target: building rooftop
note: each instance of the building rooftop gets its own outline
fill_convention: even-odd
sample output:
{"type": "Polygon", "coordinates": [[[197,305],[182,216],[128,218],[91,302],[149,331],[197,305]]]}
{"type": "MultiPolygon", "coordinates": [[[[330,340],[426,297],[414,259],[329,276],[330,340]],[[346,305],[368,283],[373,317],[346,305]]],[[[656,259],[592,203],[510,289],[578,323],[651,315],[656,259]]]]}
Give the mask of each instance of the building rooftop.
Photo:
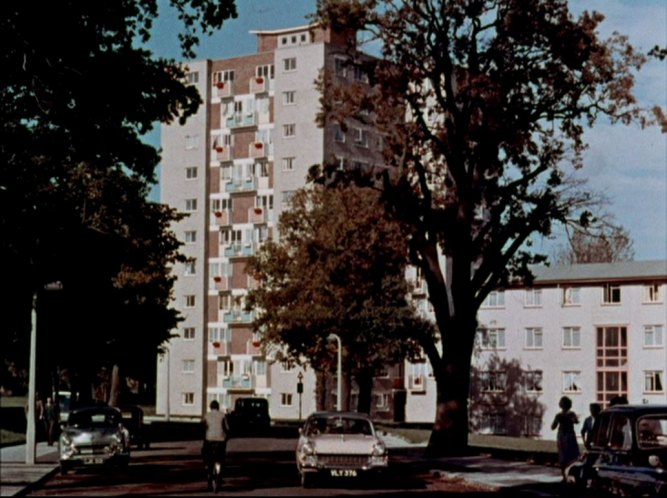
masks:
{"type": "Polygon", "coordinates": [[[611,263],[579,264],[548,267],[542,266],[532,268],[535,278],[535,284],[556,284],[562,282],[591,282],[667,280],[667,260],[656,260],[652,261],[634,261],[611,263]]]}

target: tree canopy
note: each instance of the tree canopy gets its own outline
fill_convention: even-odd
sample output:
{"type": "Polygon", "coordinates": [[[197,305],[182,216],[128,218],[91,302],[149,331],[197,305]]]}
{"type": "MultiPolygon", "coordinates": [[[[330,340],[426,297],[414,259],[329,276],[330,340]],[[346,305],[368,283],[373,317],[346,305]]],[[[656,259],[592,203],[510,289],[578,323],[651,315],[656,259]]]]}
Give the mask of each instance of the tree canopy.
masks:
{"type": "MultiPolygon", "coordinates": [[[[332,29],[361,31],[379,47],[380,58],[366,63],[370,88],[360,93],[358,88],[325,85],[321,123],[325,125],[363,110],[383,133],[386,166],[379,176],[384,183],[384,199],[393,215],[411,228],[409,242],[411,261],[424,272],[442,347],[441,352],[430,339],[420,342],[432,365],[438,388],[434,428],[429,445],[433,451],[459,453],[467,447],[470,368],[479,306],[490,291],[516,280],[531,281],[529,266],[547,259],[530,247],[533,238],[551,235],[554,223],[589,225],[592,196],[582,185],[571,180],[570,171],[583,167],[584,131],[603,117],[614,123],[646,125],[665,118],[663,109],[641,109],[632,93],[635,75],[647,59],[619,33],[604,41],[597,32],[604,15],[588,11],[575,19],[564,0],[421,0],[410,2],[367,0],[319,0],[318,19],[332,29]]],[[[324,177],[342,178],[333,165],[324,169],[324,177]]]]}
{"type": "Polygon", "coordinates": [[[327,347],[327,337],[334,332],[342,338],[344,370],[352,375],[360,387],[360,411],[370,410],[370,380],[381,370],[417,353],[415,337],[423,334],[432,336],[432,326],[421,318],[409,301],[409,288],[405,276],[407,257],[404,241],[407,234],[401,224],[389,218],[380,203],[377,191],[369,188],[328,189],[315,186],[300,190],[292,197],[290,208],[282,213],[279,224],[280,239],[276,242],[267,242],[249,263],[248,271],[260,284],[248,294],[248,306],[259,311],[254,327],[263,335],[263,340],[281,353],[284,362],[306,364],[318,371],[328,371],[334,363],[335,350],[327,347]]]}
{"type": "MultiPolygon", "coordinates": [[[[83,1],[60,3],[4,2],[0,8],[1,60],[4,70],[0,76],[0,114],[2,130],[0,148],[0,254],[9,271],[1,294],[9,312],[2,338],[6,358],[19,367],[27,361],[27,342],[33,293],[38,292],[43,315],[40,324],[45,331],[51,319],[58,319],[59,327],[51,327],[58,340],[49,336],[50,344],[61,347],[47,351],[54,358],[84,347],[91,362],[119,361],[120,356],[132,360],[130,352],[155,352],[177,322],[177,313],[167,309],[172,281],[167,266],[178,259],[178,244],[168,225],[179,217],[174,210],[146,201],[159,159],[159,152],[140,138],[157,122],[185,121],[202,102],[195,88],[184,83],[185,68],[173,61],[157,58],[141,46],[151,35],[152,24],[158,13],[157,0],[127,2],[83,1]],[[65,288],[59,297],[42,293],[45,282],[61,281],[65,288]],[[48,301],[62,303],[61,312],[49,314],[48,301]]],[[[200,36],[220,27],[225,19],[236,16],[234,0],[206,1],[171,0],[170,5],[178,11],[184,28],[178,35],[184,56],[191,56],[200,36]]]]}

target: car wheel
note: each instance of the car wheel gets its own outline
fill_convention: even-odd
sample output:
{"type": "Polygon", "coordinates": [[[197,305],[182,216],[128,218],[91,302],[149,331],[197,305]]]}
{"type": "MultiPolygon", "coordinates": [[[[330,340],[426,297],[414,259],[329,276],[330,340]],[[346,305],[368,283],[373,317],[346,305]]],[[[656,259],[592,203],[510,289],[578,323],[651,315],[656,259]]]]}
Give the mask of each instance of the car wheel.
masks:
{"type": "Polygon", "coordinates": [[[69,469],[69,467],[66,463],[62,462],[60,462],[60,474],[62,475],[66,475],[69,469]]]}

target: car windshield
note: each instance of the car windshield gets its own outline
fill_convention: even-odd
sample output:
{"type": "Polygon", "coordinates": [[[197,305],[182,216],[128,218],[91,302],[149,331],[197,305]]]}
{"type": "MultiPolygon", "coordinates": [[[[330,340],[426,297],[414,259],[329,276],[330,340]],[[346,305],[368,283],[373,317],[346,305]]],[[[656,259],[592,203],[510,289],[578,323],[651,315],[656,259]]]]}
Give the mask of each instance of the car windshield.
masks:
{"type": "Polygon", "coordinates": [[[338,416],[330,416],[328,417],[319,417],[311,419],[306,430],[306,435],[311,436],[322,434],[355,434],[372,435],[372,428],[370,422],[364,419],[338,416]]]}
{"type": "Polygon", "coordinates": [[[667,449],[667,413],[640,417],[637,422],[637,443],[640,448],[662,448],[667,449]]]}
{"type": "Polygon", "coordinates": [[[105,427],[117,425],[120,421],[118,414],[114,412],[87,412],[75,412],[71,414],[68,423],[68,425],[78,428],[84,428],[105,427]]]}

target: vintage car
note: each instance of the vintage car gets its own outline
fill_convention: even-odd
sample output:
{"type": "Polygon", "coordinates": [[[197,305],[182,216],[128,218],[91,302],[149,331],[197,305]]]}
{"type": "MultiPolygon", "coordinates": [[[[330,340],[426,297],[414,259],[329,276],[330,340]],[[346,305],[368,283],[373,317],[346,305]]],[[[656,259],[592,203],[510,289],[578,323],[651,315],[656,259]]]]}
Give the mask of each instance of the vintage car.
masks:
{"type": "Polygon", "coordinates": [[[268,400],[260,397],[243,397],[236,399],[233,411],[228,416],[228,422],[232,435],[249,435],[253,434],[260,435],[264,434],[269,430],[271,423],[268,400]]]}
{"type": "Polygon", "coordinates": [[[128,465],[130,456],[130,436],[128,430],[123,426],[121,412],[116,408],[105,406],[94,406],[75,410],[71,412],[59,438],[59,456],[60,470],[63,475],[72,467],[84,465],[98,465],[109,464],[128,465]]]}
{"type": "Polygon", "coordinates": [[[567,480],[579,487],[591,490],[599,490],[613,494],[639,496],[656,496],[667,497],[667,405],[617,405],[604,410],[595,420],[590,446],[581,458],[567,469],[567,480]]]}
{"type": "Polygon", "coordinates": [[[333,478],[353,478],[382,471],[388,467],[388,453],[384,443],[377,433],[371,420],[367,415],[353,412],[317,412],[310,415],[301,429],[296,451],[296,460],[303,487],[311,486],[315,478],[327,476],[333,478]]]}
{"type": "Polygon", "coordinates": [[[149,431],[150,425],[144,423],[144,410],[140,407],[135,405],[119,406],[122,416],[123,426],[128,430],[130,437],[130,444],[139,449],[148,449],[150,446],[150,436],[149,431]]]}

